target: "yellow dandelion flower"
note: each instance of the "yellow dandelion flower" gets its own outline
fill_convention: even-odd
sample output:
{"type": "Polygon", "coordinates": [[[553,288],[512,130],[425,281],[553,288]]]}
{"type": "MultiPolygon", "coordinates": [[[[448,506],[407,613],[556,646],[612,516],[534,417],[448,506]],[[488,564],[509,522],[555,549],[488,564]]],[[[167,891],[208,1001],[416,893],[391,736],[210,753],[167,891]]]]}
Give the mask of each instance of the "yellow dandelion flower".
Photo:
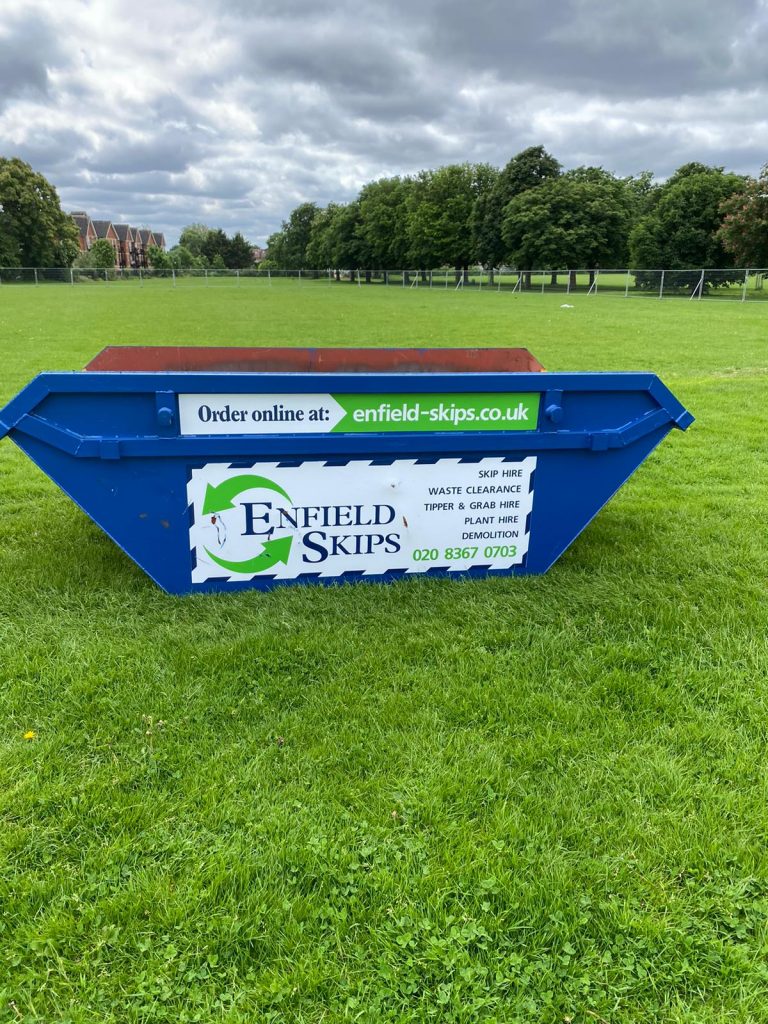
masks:
{"type": "Polygon", "coordinates": [[[33,730],[29,730],[23,734],[23,740],[33,740],[37,737],[37,733],[33,730]]]}

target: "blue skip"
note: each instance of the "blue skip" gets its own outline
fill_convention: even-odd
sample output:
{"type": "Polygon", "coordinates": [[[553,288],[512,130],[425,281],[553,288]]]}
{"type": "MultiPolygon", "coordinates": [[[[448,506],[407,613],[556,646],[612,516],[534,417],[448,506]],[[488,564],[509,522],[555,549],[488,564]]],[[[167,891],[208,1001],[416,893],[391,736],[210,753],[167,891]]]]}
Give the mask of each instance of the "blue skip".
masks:
{"type": "MultiPolygon", "coordinates": [[[[554,373],[507,370],[511,354],[493,350],[443,350],[443,362],[431,349],[428,372],[413,372],[414,350],[390,350],[389,369],[382,370],[382,350],[344,350],[329,372],[315,353],[303,369],[275,370],[253,350],[237,369],[156,369],[135,368],[128,349],[123,369],[39,374],[0,413],[0,437],[7,435],[162,588],[174,594],[259,588],[297,582],[387,581],[415,574],[442,576],[544,574],[672,428],[686,429],[694,419],[655,375],[648,373],[554,373]],[[366,370],[366,351],[377,369],[366,370]]],[[[195,352],[215,367],[215,349],[141,351],[195,352]]]]}

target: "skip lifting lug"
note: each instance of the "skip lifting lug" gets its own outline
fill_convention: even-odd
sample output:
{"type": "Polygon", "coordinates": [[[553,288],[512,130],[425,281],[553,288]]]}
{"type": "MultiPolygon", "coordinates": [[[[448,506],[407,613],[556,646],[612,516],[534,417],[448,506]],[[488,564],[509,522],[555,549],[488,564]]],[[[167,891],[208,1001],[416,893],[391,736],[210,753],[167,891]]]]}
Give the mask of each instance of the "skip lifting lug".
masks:
{"type": "Polygon", "coordinates": [[[165,432],[174,425],[176,418],[175,410],[176,406],[176,396],[174,392],[161,391],[155,392],[155,404],[157,425],[165,432]]]}

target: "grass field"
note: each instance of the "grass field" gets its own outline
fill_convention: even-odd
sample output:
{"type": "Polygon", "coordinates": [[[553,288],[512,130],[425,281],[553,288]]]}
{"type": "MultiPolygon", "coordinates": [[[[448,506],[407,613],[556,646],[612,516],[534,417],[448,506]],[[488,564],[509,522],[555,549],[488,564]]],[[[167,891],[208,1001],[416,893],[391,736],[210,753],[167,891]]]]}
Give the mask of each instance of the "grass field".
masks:
{"type": "Polygon", "coordinates": [[[462,582],[429,580],[177,599],[164,595],[7,440],[0,453],[0,1021],[71,1022],[476,1022],[747,1024],[768,1021],[768,573],[766,423],[768,310],[760,303],[638,303],[580,298],[566,311],[559,296],[295,287],[170,288],[162,284],[142,288],[0,288],[0,402],[41,369],[79,368],[106,343],[527,345],[549,369],[654,369],[698,418],[687,434],[672,434],[545,577],[462,582]]]}

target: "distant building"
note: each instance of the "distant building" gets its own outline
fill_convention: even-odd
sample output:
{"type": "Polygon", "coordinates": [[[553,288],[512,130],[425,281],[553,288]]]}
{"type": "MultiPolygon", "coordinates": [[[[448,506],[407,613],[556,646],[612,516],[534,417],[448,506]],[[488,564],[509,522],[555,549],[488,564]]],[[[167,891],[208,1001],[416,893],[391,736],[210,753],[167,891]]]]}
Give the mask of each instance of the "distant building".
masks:
{"type": "Polygon", "coordinates": [[[150,229],[144,228],[134,229],[134,233],[138,266],[144,268],[148,267],[148,251],[150,246],[155,244],[154,234],[150,229]]]}
{"type": "Polygon", "coordinates": [[[121,268],[132,269],[147,268],[147,253],[150,246],[154,245],[164,250],[167,246],[163,232],[154,232],[148,228],[136,228],[127,224],[115,224],[108,220],[92,220],[85,211],[75,211],[70,214],[78,229],[79,245],[81,252],[87,252],[97,238],[105,238],[112,246],[115,252],[115,265],[121,268]]]}
{"type": "Polygon", "coordinates": [[[252,258],[254,263],[259,263],[265,259],[267,255],[267,251],[265,248],[257,247],[252,247],[251,250],[252,258]]]}
{"type": "Polygon", "coordinates": [[[72,212],[71,216],[77,226],[79,235],[78,237],[80,252],[87,252],[97,237],[91,218],[83,211],[72,212]]]}
{"type": "Polygon", "coordinates": [[[113,224],[114,229],[117,234],[119,242],[118,261],[118,266],[125,268],[134,268],[133,235],[133,229],[127,224],[113,224]]]}
{"type": "Polygon", "coordinates": [[[92,222],[98,239],[106,239],[111,245],[115,254],[115,265],[119,266],[119,238],[111,221],[105,220],[94,220],[92,222]]]}

